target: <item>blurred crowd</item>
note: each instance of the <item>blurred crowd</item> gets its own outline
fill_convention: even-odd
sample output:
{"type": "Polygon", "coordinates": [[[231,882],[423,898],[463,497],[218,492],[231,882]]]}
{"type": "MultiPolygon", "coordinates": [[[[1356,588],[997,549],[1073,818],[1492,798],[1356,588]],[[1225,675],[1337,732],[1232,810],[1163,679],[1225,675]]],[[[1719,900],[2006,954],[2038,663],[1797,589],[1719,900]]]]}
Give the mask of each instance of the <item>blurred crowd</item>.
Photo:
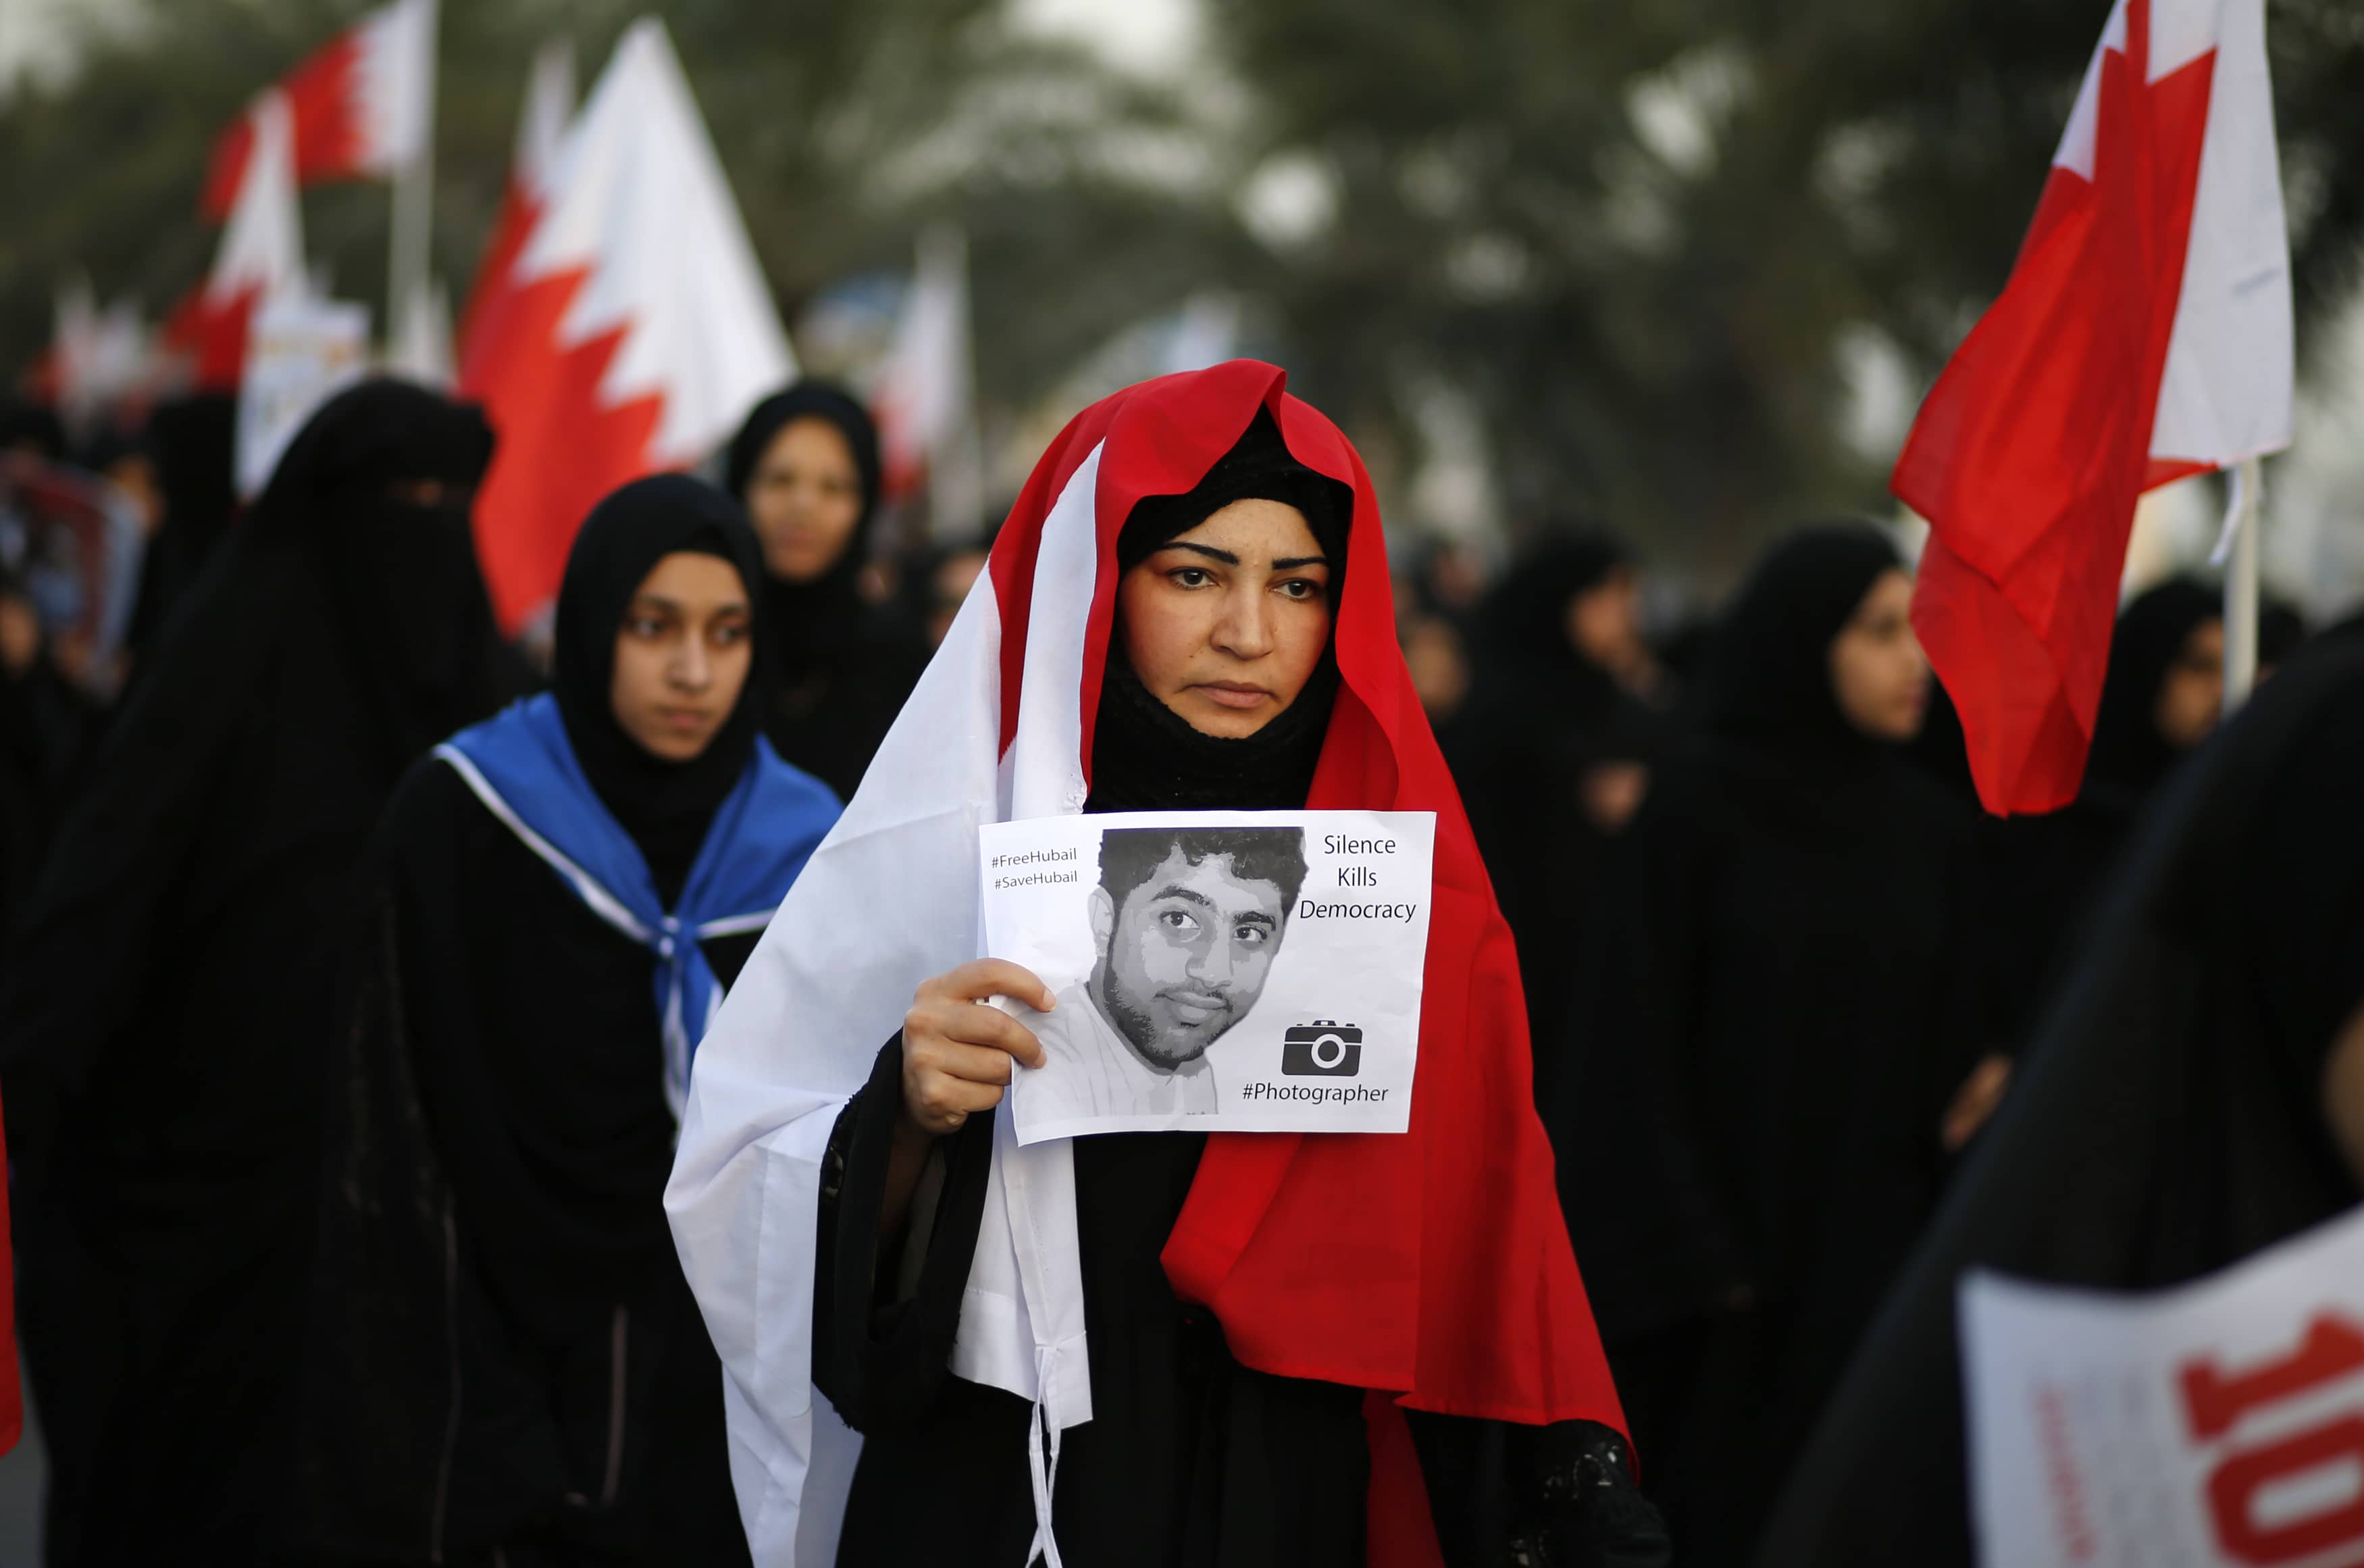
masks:
{"type": "MultiPolygon", "coordinates": [[[[1684,1563],[1746,1562],[1887,1296],[2013,1091],[2016,1062],[2061,1022],[2053,1004],[2096,980],[2095,931],[2137,917],[2124,867],[2174,851],[2158,810],[2218,726],[2225,631],[2219,591],[2184,577],[2147,588],[2122,611],[2083,793],[2056,815],[1997,821],[1978,809],[1959,728],[1912,635],[1911,562],[1887,529],[1847,520],[1804,527],[1774,545],[1712,617],[1654,625],[1653,562],[1603,520],[1550,517],[1490,575],[1466,546],[1397,540],[1397,634],[1517,940],[1534,1051],[1535,1101],[1557,1151],[1561,1199],[1652,1496],[1684,1563]]],[[[52,1462],[49,1562],[223,1561],[185,1543],[265,1539],[307,1435],[296,1507],[351,1494],[301,1352],[351,1253],[320,1250],[321,1169],[402,1129],[318,1108],[369,1075],[320,1020],[357,1018],[351,921],[382,828],[420,755],[513,697],[569,679],[565,634],[523,650],[497,639],[470,552],[468,504],[493,439],[474,413],[415,388],[373,381],[328,404],[250,506],[234,500],[229,403],[193,397],[70,445],[53,417],[17,406],[0,426],[0,1061],[14,1174],[22,1341],[52,1462]]],[[[912,548],[884,516],[876,431],[851,396],[803,383],[756,406],[710,475],[743,509],[760,550],[746,734],[847,799],[985,567],[992,539],[912,548]]],[[[561,1218],[523,1227],[552,1279],[654,1270],[660,1343],[640,1430],[612,1422],[608,1323],[582,1324],[557,1288],[490,1315],[484,1385],[535,1367],[597,1431],[585,1482],[571,1429],[549,1460],[556,1494],[641,1501],[649,1539],[687,1540],[661,1492],[693,1451],[712,1462],[688,1496],[722,1487],[722,1457],[688,1440],[674,1392],[716,1375],[647,1190],[594,1249],[557,1235],[622,1198],[586,1190],[621,1168],[558,1135],[519,1144],[561,1218]]],[[[552,1528],[536,1536],[485,1465],[454,1493],[434,1475],[378,1479],[525,1546],[486,1562],[633,1561],[552,1528]]],[[[658,1187],[671,1142],[642,1107],[593,1124],[658,1187]]],[[[2294,614],[2269,606],[2259,656],[2267,700],[2310,640],[2294,614]]],[[[371,1544],[325,1529],[307,1561],[385,1560],[371,1544]]],[[[643,847],[664,842],[672,803],[647,785],[643,847]]],[[[590,982],[553,970],[521,986],[537,997],[590,982]]],[[[2353,821],[2314,841],[2347,854],[2353,821]]]]}

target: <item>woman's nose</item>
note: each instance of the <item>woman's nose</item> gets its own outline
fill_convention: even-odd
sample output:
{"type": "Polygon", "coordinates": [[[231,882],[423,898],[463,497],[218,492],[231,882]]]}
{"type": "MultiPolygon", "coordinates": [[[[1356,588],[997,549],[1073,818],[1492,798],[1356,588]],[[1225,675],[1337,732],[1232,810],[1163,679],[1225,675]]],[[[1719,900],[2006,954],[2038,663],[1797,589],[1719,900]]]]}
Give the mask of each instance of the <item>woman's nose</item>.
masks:
{"type": "Polygon", "coordinates": [[[1223,615],[1216,626],[1214,645],[1240,659],[1257,659],[1271,651],[1272,640],[1268,612],[1261,593],[1234,591],[1227,595],[1223,615]]]}

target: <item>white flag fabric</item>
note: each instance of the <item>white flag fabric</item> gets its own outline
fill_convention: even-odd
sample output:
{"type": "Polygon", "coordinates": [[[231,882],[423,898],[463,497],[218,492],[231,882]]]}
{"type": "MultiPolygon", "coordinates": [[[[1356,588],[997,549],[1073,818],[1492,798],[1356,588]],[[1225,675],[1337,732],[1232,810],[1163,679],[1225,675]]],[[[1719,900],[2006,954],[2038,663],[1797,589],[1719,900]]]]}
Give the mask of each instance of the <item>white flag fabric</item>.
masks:
{"type": "Polygon", "coordinates": [[[496,239],[496,261],[470,307],[459,375],[462,394],[484,404],[501,438],[479,509],[479,542],[497,616],[514,632],[552,601],[574,531],[594,503],[618,484],[650,473],[690,466],[719,446],[759,397],[795,378],[796,360],[721,166],[662,23],[644,17],[627,30],[536,189],[512,204],[516,228],[496,239]]]}

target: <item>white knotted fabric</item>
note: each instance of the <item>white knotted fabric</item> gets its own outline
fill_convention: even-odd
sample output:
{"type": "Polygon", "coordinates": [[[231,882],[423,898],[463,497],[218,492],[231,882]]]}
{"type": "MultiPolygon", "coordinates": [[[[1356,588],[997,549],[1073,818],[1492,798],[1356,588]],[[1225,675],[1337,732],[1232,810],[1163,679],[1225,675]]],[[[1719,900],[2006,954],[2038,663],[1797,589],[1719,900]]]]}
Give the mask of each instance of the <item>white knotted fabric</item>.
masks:
{"type": "MultiPolygon", "coordinates": [[[[1001,753],[1001,623],[992,573],[982,574],[841,820],[814,855],[742,972],[699,1049],[666,1206],[683,1265],[723,1363],[733,1484],[757,1568],[826,1568],[831,1562],[860,1441],[811,1384],[814,1276],[822,1162],[834,1125],[925,980],[983,954],[977,829],[984,823],[1080,812],[1087,794],[1081,757],[1082,666],[1098,562],[1095,508],[1100,452],[1096,449],[1076,470],[1045,518],[1031,588],[1019,720],[1007,754],[1001,753]]],[[[1029,1452],[1038,1524],[1034,1552],[1059,1568],[1048,1524],[1062,1433],[1092,1415],[1070,1143],[1017,1144],[1007,1102],[998,1113],[986,1205],[950,1365],[956,1374],[1033,1402],[1029,1452]]]]}

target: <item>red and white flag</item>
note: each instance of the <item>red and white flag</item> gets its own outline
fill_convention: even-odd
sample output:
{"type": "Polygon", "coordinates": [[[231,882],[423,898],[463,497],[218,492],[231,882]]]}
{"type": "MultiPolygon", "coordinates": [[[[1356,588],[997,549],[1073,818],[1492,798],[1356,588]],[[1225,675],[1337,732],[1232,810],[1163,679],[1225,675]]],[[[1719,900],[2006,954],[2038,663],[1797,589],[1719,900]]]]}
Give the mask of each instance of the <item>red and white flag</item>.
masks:
{"type": "Polygon", "coordinates": [[[647,17],[631,26],[557,151],[521,232],[496,239],[516,250],[471,304],[460,369],[460,394],[483,404],[500,440],[476,506],[479,551],[498,619],[513,633],[552,603],[574,534],[592,506],[616,485],[648,473],[692,465],[727,438],[756,398],[795,376],[789,343],[717,156],[662,24],[647,17]]]}
{"type": "Polygon", "coordinates": [[[2147,489],[2288,446],[2293,410],[2293,341],[2288,254],[2260,0],[2116,0],[2009,285],[1962,346],[1924,404],[1893,474],[1894,492],[1934,525],[1914,601],[1913,622],[1962,717],[1980,799],[1996,814],[2055,810],[2076,797],[2094,724],[2135,502],[2147,489]]]}
{"type": "MultiPolygon", "coordinates": [[[[309,56],[271,92],[283,95],[292,110],[296,178],[300,186],[348,179],[390,178],[423,155],[432,121],[437,0],[396,0],[365,17],[309,56]]],[[[222,134],[213,149],[202,204],[205,217],[217,222],[231,212],[257,139],[254,117],[250,112],[222,134]]]]}
{"type": "Polygon", "coordinates": [[[252,314],[266,301],[301,293],[306,288],[301,226],[295,170],[293,113],[284,95],[273,91],[257,103],[248,116],[254,131],[250,155],[208,277],[173,309],[164,327],[165,344],[191,361],[194,383],[202,390],[235,388],[241,377],[252,314]]]}
{"type": "Polygon", "coordinates": [[[510,277],[541,214],[544,195],[575,107],[575,71],[572,41],[562,37],[543,44],[531,67],[520,114],[509,179],[495,228],[463,311],[458,338],[462,363],[471,358],[481,310],[500,298],[508,288],[510,277]]]}

